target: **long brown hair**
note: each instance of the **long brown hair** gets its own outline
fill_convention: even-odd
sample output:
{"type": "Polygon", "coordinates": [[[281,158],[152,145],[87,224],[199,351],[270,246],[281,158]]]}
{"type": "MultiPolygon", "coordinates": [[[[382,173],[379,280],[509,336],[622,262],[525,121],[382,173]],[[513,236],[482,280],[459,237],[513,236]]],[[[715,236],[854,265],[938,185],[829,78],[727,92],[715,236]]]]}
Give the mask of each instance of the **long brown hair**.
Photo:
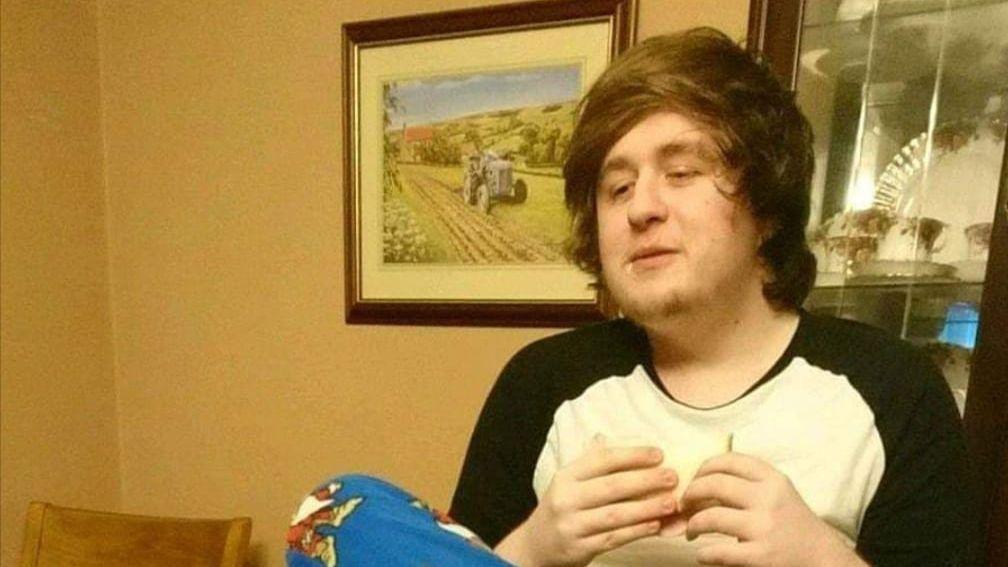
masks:
{"type": "Polygon", "coordinates": [[[657,112],[670,111],[683,115],[712,133],[726,166],[738,183],[741,198],[768,233],[758,252],[771,275],[763,290],[765,298],[779,308],[797,308],[806,298],[815,280],[815,260],[804,237],[810,209],[810,184],[814,165],[811,128],[797,107],[792,93],[783,88],[764,62],[745,51],[724,34],[708,27],[688,31],[651,38],[624,53],[599,77],[579,105],[578,116],[564,168],[566,205],[573,218],[573,233],[568,245],[568,254],[574,263],[596,278],[595,286],[605,296],[599,252],[595,190],[602,161],[613,145],[643,119],[657,112]]]}

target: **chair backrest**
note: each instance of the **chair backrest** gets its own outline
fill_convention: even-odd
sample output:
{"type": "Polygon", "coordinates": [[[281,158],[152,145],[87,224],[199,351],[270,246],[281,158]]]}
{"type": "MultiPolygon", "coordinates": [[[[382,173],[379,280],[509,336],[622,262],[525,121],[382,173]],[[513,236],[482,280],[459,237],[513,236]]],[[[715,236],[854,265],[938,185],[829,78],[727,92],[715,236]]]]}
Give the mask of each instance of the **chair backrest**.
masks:
{"type": "Polygon", "coordinates": [[[229,519],[187,519],[144,516],[65,508],[42,502],[32,502],[28,510],[21,567],[94,567],[101,566],[174,567],[183,566],[242,567],[248,546],[252,521],[246,517],[229,519]]]}

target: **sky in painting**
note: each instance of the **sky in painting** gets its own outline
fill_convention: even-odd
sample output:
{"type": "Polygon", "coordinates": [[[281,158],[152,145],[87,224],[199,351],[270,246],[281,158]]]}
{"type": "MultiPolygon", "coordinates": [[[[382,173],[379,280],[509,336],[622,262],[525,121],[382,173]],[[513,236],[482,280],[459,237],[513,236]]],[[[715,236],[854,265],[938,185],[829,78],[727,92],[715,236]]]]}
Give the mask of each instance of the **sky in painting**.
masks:
{"type": "Polygon", "coordinates": [[[573,100],[580,98],[581,70],[579,65],[556,66],[531,68],[501,72],[473,73],[415,79],[394,82],[393,94],[397,97],[401,107],[391,113],[391,128],[399,129],[405,126],[417,126],[489,111],[536,106],[573,100]]]}

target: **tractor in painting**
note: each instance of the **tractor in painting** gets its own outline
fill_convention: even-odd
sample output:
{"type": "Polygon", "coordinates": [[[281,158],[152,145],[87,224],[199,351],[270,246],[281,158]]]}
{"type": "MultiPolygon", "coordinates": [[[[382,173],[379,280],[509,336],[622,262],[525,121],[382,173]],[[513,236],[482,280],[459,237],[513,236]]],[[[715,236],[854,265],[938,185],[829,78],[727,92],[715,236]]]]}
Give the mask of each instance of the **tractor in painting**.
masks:
{"type": "Polygon", "coordinates": [[[489,150],[468,155],[464,160],[464,176],[462,190],[463,201],[469,205],[475,205],[482,213],[488,213],[493,201],[506,201],[514,203],[522,203],[527,199],[528,189],[523,179],[515,179],[513,173],[513,164],[506,156],[502,157],[489,150]]]}

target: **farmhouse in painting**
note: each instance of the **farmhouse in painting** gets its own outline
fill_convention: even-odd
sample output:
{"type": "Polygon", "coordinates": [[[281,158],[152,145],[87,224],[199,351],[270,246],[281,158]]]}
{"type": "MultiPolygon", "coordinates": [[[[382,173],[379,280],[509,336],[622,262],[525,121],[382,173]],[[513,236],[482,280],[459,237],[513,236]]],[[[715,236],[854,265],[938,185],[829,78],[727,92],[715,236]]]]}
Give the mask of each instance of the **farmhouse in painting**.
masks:
{"type": "Polygon", "coordinates": [[[400,154],[400,159],[409,162],[419,161],[420,159],[416,151],[420,144],[433,140],[435,128],[428,126],[420,126],[404,127],[403,132],[403,142],[400,154]]]}

